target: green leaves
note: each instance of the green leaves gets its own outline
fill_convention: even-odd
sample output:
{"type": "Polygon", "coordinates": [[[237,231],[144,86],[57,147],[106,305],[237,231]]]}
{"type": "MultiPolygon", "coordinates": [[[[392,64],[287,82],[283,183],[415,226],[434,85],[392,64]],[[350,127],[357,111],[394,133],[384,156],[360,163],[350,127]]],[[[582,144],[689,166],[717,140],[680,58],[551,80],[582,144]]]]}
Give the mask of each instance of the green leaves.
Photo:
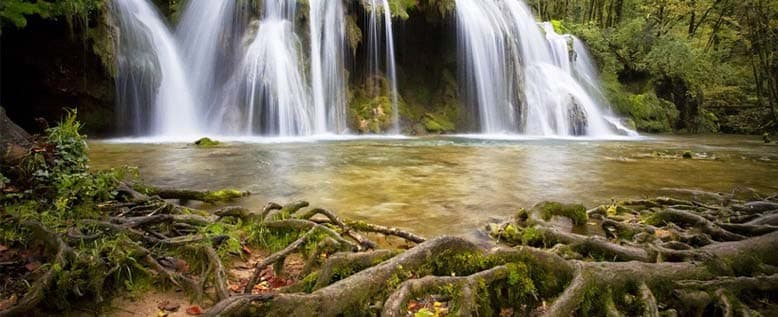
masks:
{"type": "Polygon", "coordinates": [[[53,1],[31,0],[3,0],[0,4],[0,25],[7,23],[11,24],[18,28],[24,28],[27,24],[27,17],[33,15],[37,15],[43,18],[51,18],[63,16],[71,20],[74,16],[84,17],[95,10],[99,9],[102,5],[103,0],[59,0],[53,1]]]}
{"type": "Polygon", "coordinates": [[[27,23],[26,16],[37,14],[43,17],[48,17],[51,8],[51,4],[47,2],[41,2],[37,1],[33,3],[23,0],[4,0],[2,5],[0,3],[0,19],[3,23],[7,21],[19,28],[25,27],[27,23]]]}

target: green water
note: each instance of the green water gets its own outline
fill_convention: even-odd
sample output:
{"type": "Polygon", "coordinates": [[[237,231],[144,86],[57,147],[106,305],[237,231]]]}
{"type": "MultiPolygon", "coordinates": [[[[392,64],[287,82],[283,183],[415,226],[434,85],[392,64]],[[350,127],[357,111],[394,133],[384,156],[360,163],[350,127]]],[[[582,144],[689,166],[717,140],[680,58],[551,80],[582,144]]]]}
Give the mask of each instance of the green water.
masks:
{"type": "Polygon", "coordinates": [[[590,206],[607,202],[614,198],[635,198],[668,194],[663,188],[688,188],[724,192],[749,189],[765,192],[778,192],[778,145],[765,145],[756,137],[721,136],[696,136],[692,137],[659,137],[638,141],[599,141],[531,140],[495,141],[460,138],[427,138],[400,140],[363,140],[268,144],[232,142],[218,148],[201,149],[185,144],[129,144],[91,142],[90,153],[93,168],[105,168],[121,165],[138,166],[144,181],[157,186],[202,189],[234,188],[251,191],[254,195],[235,203],[258,209],[268,201],[285,202],[303,199],[351,218],[404,228],[429,236],[445,234],[467,234],[492,219],[509,216],[522,207],[529,207],[542,200],[577,202],[590,206]],[[682,154],[688,150],[694,152],[693,159],[682,159],[682,154]]]}

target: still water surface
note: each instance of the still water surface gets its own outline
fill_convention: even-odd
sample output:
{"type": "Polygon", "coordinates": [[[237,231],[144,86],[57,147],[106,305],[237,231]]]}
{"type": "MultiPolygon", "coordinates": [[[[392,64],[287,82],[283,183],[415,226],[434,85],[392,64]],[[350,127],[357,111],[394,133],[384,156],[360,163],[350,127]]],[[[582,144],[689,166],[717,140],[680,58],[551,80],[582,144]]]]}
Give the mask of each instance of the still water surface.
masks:
{"type": "Polygon", "coordinates": [[[138,166],[144,181],[162,187],[206,189],[234,188],[251,191],[253,195],[236,203],[259,210],[267,201],[285,202],[307,200],[315,206],[331,209],[346,217],[409,229],[427,236],[468,233],[492,219],[509,216],[522,207],[529,207],[542,200],[577,202],[590,206],[607,202],[613,198],[637,198],[667,194],[662,188],[688,188],[725,192],[747,188],[763,192],[778,192],[778,145],[766,145],[757,137],[721,136],[663,137],[629,141],[535,140],[487,140],[461,137],[398,139],[363,139],[298,142],[229,142],[218,148],[202,149],[182,143],[129,143],[110,141],[90,142],[90,156],[94,168],[107,168],[122,165],[138,166]],[[682,159],[684,151],[693,151],[693,159],[682,159]]]}

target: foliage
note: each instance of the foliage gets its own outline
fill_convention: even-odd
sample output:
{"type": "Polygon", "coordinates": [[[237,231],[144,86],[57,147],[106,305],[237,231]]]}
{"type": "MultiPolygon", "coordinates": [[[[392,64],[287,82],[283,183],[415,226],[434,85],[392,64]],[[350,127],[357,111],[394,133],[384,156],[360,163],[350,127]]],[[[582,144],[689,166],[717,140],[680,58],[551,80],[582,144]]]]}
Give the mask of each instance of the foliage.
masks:
{"type": "Polygon", "coordinates": [[[720,128],[726,131],[758,132],[758,127],[775,129],[777,92],[776,47],[778,28],[778,7],[766,0],[733,1],[717,0],[652,0],[646,1],[596,0],[551,1],[533,0],[529,3],[543,20],[560,20],[553,25],[559,30],[561,26],[585,40],[602,70],[606,83],[606,90],[616,111],[632,118],[640,130],[652,132],[664,132],[672,130],[699,131],[715,131],[720,128]],[[744,122],[740,119],[739,112],[754,107],[766,109],[761,118],[744,122]],[[676,110],[668,109],[666,102],[672,103],[676,110]],[[757,127],[744,129],[743,124],[757,127]]]}
{"type": "Polygon", "coordinates": [[[89,14],[98,10],[103,6],[103,0],[57,0],[53,1],[29,0],[4,0],[0,7],[0,23],[4,24],[9,23],[21,29],[27,25],[27,16],[36,15],[46,19],[54,19],[62,17],[66,18],[71,25],[75,18],[85,20],[89,14]]]}
{"type": "MultiPolygon", "coordinates": [[[[88,236],[100,230],[78,220],[88,218],[94,219],[102,216],[96,203],[114,199],[119,182],[127,177],[137,175],[135,170],[126,168],[103,171],[91,171],[88,164],[86,136],[80,134],[81,124],[76,121],[76,110],[69,111],[58,125],[46,130],[46,135],[39,138],[20,166],[2,167],[9,177],[3,180],[11,186],[0,198],[0,244],[13,247],[27,247],[33,240],[33,233],[22,223],[26,221],[38,221],[45,229],[62,236],[65,232],[88,236]]],[[[72,304],[87,297],[94,303],[102,303],[110,295],[120,291],[136,294],[149,289],[155,276],[140,264],[146,254],[139,251],[137,242],[120,233],[116,234],[101,234],[97,239],[85,239],[73,246],[76,256],[66,256],[67,261],[44,265],[42,269],[53,269],[54,274],[48,299],[41,304],[41,308],[60,310],[70,309],[72,304]]]]}

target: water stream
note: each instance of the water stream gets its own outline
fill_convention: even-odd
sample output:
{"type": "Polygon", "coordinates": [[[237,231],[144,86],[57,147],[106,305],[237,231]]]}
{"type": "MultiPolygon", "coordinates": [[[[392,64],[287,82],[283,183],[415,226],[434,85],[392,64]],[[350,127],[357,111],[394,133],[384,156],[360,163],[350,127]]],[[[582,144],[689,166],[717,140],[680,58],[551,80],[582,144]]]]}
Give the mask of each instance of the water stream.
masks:
{"type": "Polygon", "coordinates": [[[543,200],[583,203],[589,207],[608,202],[613,198],[636,198],[669,195],[661,188],[694,188],[703,190],[727,192],[749,188],[768,193],[778,191],[778,146],[763,144],[757,137],[718,136],[660,137],[638,141],[583,141],[579,139],[518,138],[497,140],[480,139],[476,136],[438,138],[396,139],[309,140],[249,139],[210,149],[201,149],[185,144],[131,144],[96,142],[89,145],[93,168],[108,168],[123,164],[138,166],[144,180],[154,185],[179,188],[218,189],[227,187],[253,191],[253,195],[236,203],[258,210],[268,201],[287,202],[302,199],[349,217],[413,230],[425,235],[463,234],[481,226],[490,219],[511,216],[520,208],[525,208],[543,200]],[[693,151],[694,159],[683,159],[679,156],[686,151],[693,151]]]}

